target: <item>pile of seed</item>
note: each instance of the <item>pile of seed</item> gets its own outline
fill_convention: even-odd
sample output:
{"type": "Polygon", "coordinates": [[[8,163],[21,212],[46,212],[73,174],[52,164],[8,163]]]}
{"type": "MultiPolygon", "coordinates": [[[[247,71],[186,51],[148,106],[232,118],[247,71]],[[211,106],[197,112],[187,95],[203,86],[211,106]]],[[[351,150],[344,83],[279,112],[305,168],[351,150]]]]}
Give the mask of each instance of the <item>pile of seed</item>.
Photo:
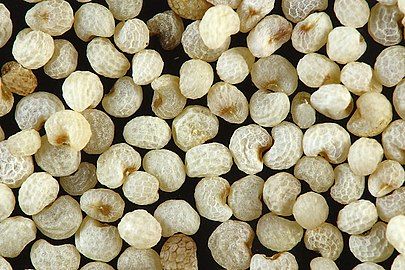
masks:
{"type": "Polygon", "coordinates": [[[136,18],[150,1],[134,0],[79,1],[81,6],[75,12],[69,2],[64,0],[24,0],[32,5],[25,15],[26,26],[12,41],[13,25],[6,1],[0,4],[0,48],[11,42],[14,61],[1,62],[0,97],[0,118],[14,111],[14,120],[21,131],[10,135],[11,122],[0,121],[0,173],[0,270],[21,269],[7,261],[26,260],[21,255],[28,247],[31,264],[37,270],[161,270],[225,269],[280,270],[334,270],[339,269],[336,262],[344,250],[349,250],[358,262],[354,270],[377,270],[385,268],[377,264],[394,257],[390,270],[405,270],[405,65],[404,28],[405,0],[380,0],[371,7],[366,0],[167,0],[171,9],[153,16],[146,21],[136,18]],[[189,56],[179,69],[163,75],[166,63],[160,53],[180,48],[189,56]],[[319,255],[307,265],[299,265],[295,256],[307,257],[290,251],[301,242],[319,255]],[[207,258],[200,254],[193,236],[199,231],[208,234],[203,243],[218,266],[206,265],[207,258]],[[35,74],[39,68],[53,80],[62,80],[61,90],[39,84],[35,74]],[[57,38],[69,30],[87,45],[85,55],[79,55],[73,41],[57,38]],[[288,43],[301,55],[297,65],[276,52],[288,43]],[[359,60],[371,45],[381,49],[372,66],[359,60]],[[148,105],[153,115],[142,115],[140,108],[145,105],[144,89],[154,92],[148,105]],[[193,202],[184,200],[181,187],[193,180],[193,202]],[[246,47],[231,47],[231,39],[243,37],[246,47]],[[111,90],[105,91],[104,77],[116,80],[111,90]],[[79,60],[89,62],[90,70],[77,70],[79,60]],[[214,221],[215,229],[210,231],[202,226],[205,220],[214,221]],[[330,219],[330,205],[339,207],[336,219],[330,219]],[[153,38],[159,39],[160,52],[149,47],[153,38]],[[256,252],[251,246],[257,240],[266,252],[256,252]],[[219,131],[227,135],[226,144],[218,142],[219,131]],[[233,170],[245,176],[238,179],[228,177],[233,170]],[[282,14],[273,14],[274,5],[281,5],[282,14]],[[125,128],[116,130],[116,121],[125,121],[125,128]],[[326,14],[327,5],[333,5],[334,14],[326,14]],[[96,162],[85,162],[82,156],[92,156],[96,162]],[[368,44],[362,34],[367,31],[372,40],[368,44]],[[333,25],[330,17],[335,16],[341,25],[333,25]],[[242,89],[241,83],[250,85],[250,89],[242,89]],[[124,140],[116,141],[117,131],[124,140]],[[234,130],[225,130],[230,125],[236,126],[234,130]]]}

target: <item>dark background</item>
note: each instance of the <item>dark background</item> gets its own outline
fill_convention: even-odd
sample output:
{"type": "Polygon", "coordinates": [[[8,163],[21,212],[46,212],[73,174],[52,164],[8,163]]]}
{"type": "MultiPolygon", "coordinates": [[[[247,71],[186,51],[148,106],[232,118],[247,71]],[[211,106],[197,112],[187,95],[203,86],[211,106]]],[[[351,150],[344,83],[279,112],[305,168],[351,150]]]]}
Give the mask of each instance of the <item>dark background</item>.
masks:
{"type": "MultiPolygon", "coordinates": [[[[24,19],[25,13],[34,5],[21,0],[0,0],[10,10],[13,23],[13,35],[6,45],[0,49],[0,66],[9,61],[14,60],[11,52],[13,41],[18,32],[27,27],[24,19]]],[[[214,261],[207,246],[208,237],[220,223],[201,218],[201,225],[199,231],[192,237],[197,244],[197,249],[199,269],[222,269],[219,265],[214,261]]],[[[160,200],[150,206],[140,207],[126,200],[125,213],[140,208],[146,209],[152,214],[158,205],[167,199],[183,199],[187,201],[195,208],[193,193],[198,180],[187,178],[183,186],[175,192],[171,193],[160,191],[160,200]]],[[[157,37],[152,37],[149,47],[160,52],[165,62],[163,74],[179,75],[179,70],[183,62],[189,59],[180,46],[172,51],[165,51],[160,47],[157,37]]],[[[125,119],[119,119],[111,117],[116,127],[114,143],[124,142],[122,134],[123,128],[128,121],[134,117],[141,115],[154,115],[150,107],[153,91],[149,85],[143,87],[144,99],[141,107],[133,116],[125,119]]],[[[47,91],[55,94],[63,100],[61,90],[63,80],[54,80],[44,74],[43,68],[33,71],[38,79],[38,86],[36,91],[47,91]]],[[[73,28],[59,38],[67,39],[75,46],[79,53],[79,60],[77,70],[88,70],[93,71],[86,57],[86,43],[77,38],[73,28]]],[[[359,30],[368,43],[368,49],[358,61],[365,62],[373,66],[377,55],[385,48],[370,38],[366,26],[359,30]]],[[[138,18],[146,21],[158,13],[168,10],[169,7],[166,0],[145,0],[143,8],[138,18]]],[[[310,260],[321,255],[306,249],[303,240],[291,251],[295,256],[301,269],[309,269],[310,260]]],[[[340,257],[336,262],[340,269],[351,269],[360,263],[350,252],[348,244],[349,234],[343,233],[345,247],[340,257]]],[[[231,134],[239,125],[230,124],[220,118],[220,127],[218,135],[212,140],[228,145],[231,134]]],[[[16,259],[7,259],[15,269],[34,268],[31,264],[29,255],[31,246],[35,242],[31,242],[16,259]]],[[[19,131],[18,127],[14,119],[14,108],[10,113],[0,119],[0,124],[6,134],[6,138],[19,131]]],[[[286,57],[295,66],[304,55],[296,51],[292,46],[290,41],[282,46],[276,53],[286,57]]],[[[328,191],[322,194],[327,200],[330,210],[327,222],[336,225],[337,213],[343,206],[336,202],[330,197],[328,191]]],[[[249,100],[256,89],[249,76],[242,84],[237,85],[249,100]]],[[[229,173],[223,176],[230,184],[246,175],[234,165],[229,173]]],[[[252,250],[253,254],[259,253],[271,256],[274,252],[263,247],[255,236],[252,250]]],[[[36,239],[45,239],[53,244],[74,244],[74,236],[68,239],[58,241],[47,238],[38,231],[36,239]]],[[[232,37],[231,47],[240,46],[246,46],[246,34],[239,34],[232,37]]],[[[345,127],[349,117],[341,121],[335,121],[327,118],[317,113],[317,123],[328,122],[336,122],[345,127]]],[[[329,6],[326,11],[330,16],[335,27],[340,25],[333,12],[333,1],[329,1],[329,6]]],[[[105,94],[109,91],[116,80],[100,77],[104,86],[105,94]]],[[[165,148],[175,151],[184,160],[185,153],[176,147],[172,139],[165,148]]],[[[265,167],[263,171],[258,174],[265,180],[277,172],[265,167]]],[[[297,91],[290,97],[290,101],[298,91],[305,91],[311,93],[317,89],[307,87],[300,82],[297,91]]],[[[82,160],[96,164],[97,156],[83,153],[82,160]]],[[[206,97],[196,100],[188,100],[187,105],[198,104],[206,106],[206,97]]],[[[385,269],[389,269],[393,259],[399,253],[395,252],[386,262],[380,263],[385,269]]],[[[281,1],[277,1],[271,14],[283,14],[281,10],[281,1]]],[[[392,103],[392,88],[384,88],[383,92],[392,103]]],[[[366,186],[363,198],[375,202],[375,198],[370,195],[366,186]]],[[[68,0],[75,12],[81,4],[74,0],[68,0]]],[[[24,215],[17,204],[12,216],[24,215]]],[[[309,186],[302,180],[302,193],[310,191],[309,186]]],[[[159,253],[162,246],[166,239],[162,239],[154,249],[159,253]]],[[[81,267],[91,261],[85,257],[81,256],[81,267]]],[[[116,269],[117,257],[109,263],[116,269]]],[[[255,231],[257,220],[249,223],[255,231]]],[[[263,215],[269,211],[263,202],[263,215]]],[[[137,149],[142,156],[148,151],[141,149],[137,149]]],[[[253,123],[250,117],[242,125],[253,123]]],[[[325,46],[318,52],[326,55],[325,46]]],[[[16,104],[22,97],[14,95],[16,104]]],[[[375,0],[369,1],[370,7],[376,4],[375,0]]],[[[91,1],[100,3],[106,6],[105,1],[91,1]]],[[[394,111],[394,120],[400,118],[394,111]]],[[[291,114],[285,120],[292,122],[291,114]]],[[[120,188],[116,190],[125,199],[120,188]]],[[[60,196],[66,194],[61,187],[60,196]]],[[[15,189],[13,193],[17,196],[19,190],[15,189]]],[[[122,251],[129,246],[125,242],[122,251]]],[[[358,138],[352,135],[352,142],[358,138]]],[[[184,20],[185,26],[191,22],[184,20]]],[[[97,109],[102,110],[101,102],[97,109]]],[[[127,55],[128,59],[132,59],[132,55],[127,55]]],[[[36,167],[36,171],[41,171],[40,167],[36,167]]],[[[377,136],[377,140],[381,141],[381,137],[377,136]]],[[[293,173],[293,169],[288,170],[288,172],[293,173]]],[[[103,187],[98,183],[97,188],[103,187]]],[[[131,76],[131,69],[127,75],[131,76]]],[[[172,121],[168,120],[170,126],[172,121]]],[[[219,81],[218,76],[215,81],[219,81]]],[[[79,200],[79,196],[74,198],[79,200]]]]}

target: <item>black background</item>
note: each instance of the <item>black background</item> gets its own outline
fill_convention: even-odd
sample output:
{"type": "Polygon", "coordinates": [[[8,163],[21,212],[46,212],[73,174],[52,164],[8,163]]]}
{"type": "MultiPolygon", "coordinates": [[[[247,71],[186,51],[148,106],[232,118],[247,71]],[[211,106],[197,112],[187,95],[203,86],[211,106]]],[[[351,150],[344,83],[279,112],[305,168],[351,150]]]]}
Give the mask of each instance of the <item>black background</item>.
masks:
{"type": "MultiPolygon", "coordinates": [[[[11,52],[13,40],[18,32],[27,27],[24,18],[25,14],[33,5],[20,0],[0,0],[10,10],[13,23],[13,35],[6,45],[0,49],[0,66],[9,61],[14,60],[11,52]]],[[[199,269],[222,269],[219,265],[214,261],[207,246],[208,238],[212,232],[220,223],[201,218],[201,225],[199,231],[192,236],[197,244],[199,269]]],[[[183,199],[187,201],[195,208],[193,193],[198,180],[187,178],[183,186],[174,193],[166,193],[159,190],[160,198],[158,202],[145,207],[139,207],[126,200],[125,213],[139,208],[143,208],[152,213],[161,202],[170,199],[183,199]]],[[[152,37],[149,47],[160,52],[165,62],[163,74],[179,75],[179,70],[183,62],[189,59],[180,46],[172,51],[165,51],[160,47],[157,37],[152,37]]],[[[143,87],[144,98],[141,108],[131,117],[124,119],[112,118],[116,127],[114,143],[124,142],[122,135],[124,125],[132,118],[141,115],[154,115],[150,107],[153,91],[149,85],[143,87]]],[[[77,70],[88,70],[93,71],[86,57],[86,43],[77,38],[73,28],[59,38],[67,39],[75,46],[79,53],[79,62],[77,70]]],[[[43,73],[43,68],[34,71],[38,79],[38,86],[36,91],[45,91],[53,93],[60,97],[62,101],[61,88],[63,80],[53,80],[43,73]]],[[[379,44],[373,41],[369,35],[366,26],[359,30],[368,43],[367,51],[358,61],[365,62],[373,66],[377,55],[385,48],[379,44]]],[[[138,17],[144,21],[148,20],[156,14],[170,9],[166,0],[145,0],[142,11],[138,17]]],[[[306,249],[303,240],[291,251],[295,256],[301,269],[309,269],[310,260],[321,255],[317,253],[306,249]]],[[[344,250],[336,263],[340,269],[351,269],[360,262],[351,254],[348,244],[348,235],[343,233],[345,245],[344,250]]],[[[220,118],[220,127],[218,135],[212,140],[228,145],[230,136],[239,125],[229,124],[220,118]]],[[[33,268],[30,262],[29,252],[33,242],[31,242],[16,259],[7,259],[15,269],[22,269],[33,268]]],[[[0,124],[5,132],[6,138],[20,130],[14,119],[14,108],[10,113],[0,119],[0,124]]],[[[276,53],[286,57],[295,66],[304,55],[294,50],[290,41],[282,46],[276,53]]],[[[330,197],[329,192],[323,193],[331,210],[327,221],[335,225],[338,211],[344,206],[336,202],[330,197]]],[[[249,77],[243,83],[237,86],[249,99],[256,89],[249,77]]],[[[229,173],[223,176],[230,184],[246,175],[237,169],[234,165],[229,173]]],[[[276,253],[263,247],[256,237],[253,244],[252,252],[269,256],[276,253]]],[[[240,46],[246,46],[246,34],[239,34],[232,37],[231,47],[240,46]]],[[[74,243],[74,237],[58,241],[47,238],[38,231],[36,239],[45,239],[53,244],[74,243]]],[[[335,121],[327,118],[317,113],[317,123],[326,122],[336,122],[345,127],[348,118],[341,121],[335,121]]],[[[329,1],[329,6],[326,11],[330,16],[335,27],[340,25],[333,12],[333,1],[329,1]]],[[[106,93],[110,90],[115,80],[106,78],[100,76],[106,93]]],[[[171,141],[165,148],[175,151],[184,160],[185,154],[171,141]]],[[[265,180],[277,172],[265,167],[263,171],[258,174],[265,180]]],[[[290,97],[290,101],[298,91],[305,91],[311,93],[316,90],[309,88],[300,82],[297,91],[290,97]]],[[[97,156],[83,153],[82,160],[96,164],[97,156]]],[[[186,105],[197,104],[206,106],[206,101],[205,97],[198,100],[188,100],[186,105]]],[[[386,262],[380,263],[385,269],[389,269],[393,259],[399,253],[395,252],[386,262]]],[[[275,7],[271,13],[283,15],[281,9],[281,1],[276,0],[275,7]]],[[[393,88],[384,88],[383,92],[391,102],[393,88]]],[[[82,4],[73,0],[68,0],[75,12],[82,4]]],[[[375,203],[375,198],[370,195],[366,187],[363,198],[368,199],[375,203]]],[[[17,205],[11,216],[24,215],[17,205]]],[[[309,186],[302,180],[302,194],[310,190],[309,186]]],[[[162,245],[166,239],[162,239],[154,249],[159,253],[162,245]]],[[[81,255],[81,267],[91,261],[81,255]]],[[[116,269],[117,256],[110,264],[116,269]]],[[[255,231],[257,220],[249,223],[255,231]]],[[[253,123],[250,117],[242,125],[253,123]]],[[[22,97],[14,95],[16,104],[22,97]]],[[[269,211],[263,203],[263,214],[269,211]]],[[[370,7],[376,4],[375,0],[369,1],[370,7]]],[[[325,46],[319,52],[325,55],[325,46]]],[[[394,120],[400,118],[394,111],[394,120]]],[[[148,151],[137,149],[143,155],[148,151]]],[[[116,190],[125,199],[120,188],[116,190]]],[[[105,1],[92,1],[105,5],[105,1]]],[[[66,194],[61,188],[59,196],[66,194]]],[[[291,114],[286,120],[292,122],[291,114]]],[[[185,26],[191,22],[184,20],[185,26]]],[[[103,110],[100,103],[97,109],[103,110]]],[[[125,242],[122,251],[128,246],[125,242]]],[[[128,59],[132,59],[132,55],[127,55],[128,59]]],[[[36,171],[41,171],[40,167],[36,167],[36,171]]],[[[352,135],[352,142],[357,138],[352,135]]],[[[375,138],[380,141],[380,135],[375,138]]],[[[14,190],[15,196],[19,190],[14,190]]],[[[127,75],[131,76],[131,69],[127,75]]],[[[288,172],[293,173],[292,168],[288,172]]],[[[96,187],[102,187],[99,183],[96,187]]],[[[172,121],[168,120],[170,126],[172,121]]],[[[74,198],[79,200],[79,196],[74,198]]]]}

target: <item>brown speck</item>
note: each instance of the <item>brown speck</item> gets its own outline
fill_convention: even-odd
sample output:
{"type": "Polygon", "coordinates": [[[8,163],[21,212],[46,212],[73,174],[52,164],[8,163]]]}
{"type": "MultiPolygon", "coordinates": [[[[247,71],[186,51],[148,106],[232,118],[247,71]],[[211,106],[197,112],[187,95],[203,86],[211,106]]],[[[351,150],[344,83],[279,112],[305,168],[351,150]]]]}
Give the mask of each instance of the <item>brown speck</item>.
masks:
{"type": "Polygon", "coordinates": [[[110,215],[111,211],[111,207],[108,205],[100,205],[99,204],[98,209],[103,215],[108,216],[110,215]]]}
{"type": "Polygon", "coordinates": [[[235,108],[232,106],[229,106],[222,108],[219,113],[221,115],[234,115],[235,113],[235,108]]]}
{"type": "Polygon", "coordinates": [[[63,134],[59,135],[56,139],[56,143],[59,145],[64,145],[68,143],[68,139],[69,139],[67,135],[66,134],[63,134]]]}
{"type": "Polygon", "coordinates": [[[252,7],[249,7],[248,15],[249,14],[248,16],[251,17],[258,15],[258,11],[252,7]]]}
{"type": "Polygon", "coordinates": [[[263,161],[263,153],[269,149],[270,149],[271,144],[266,145],[261,147],[260,146],[257,153],[258,155],[258,159],[261,161],[263,161]]]}
{"type": "Polygon", "coordinates": [[[269,38],[269,43],[277,42],[278,41],[284,39],[290,35],[291,33],[291,28],[289,27],[283,27],[277,31],[273,36],[269,38]]]}
{"type": "Polygon", "coordinates": [[[134,167],[128,167],[130,168],[126,168],[124,171],[124,176],[127,176],[136,171],[138,170],[134,167]]]}

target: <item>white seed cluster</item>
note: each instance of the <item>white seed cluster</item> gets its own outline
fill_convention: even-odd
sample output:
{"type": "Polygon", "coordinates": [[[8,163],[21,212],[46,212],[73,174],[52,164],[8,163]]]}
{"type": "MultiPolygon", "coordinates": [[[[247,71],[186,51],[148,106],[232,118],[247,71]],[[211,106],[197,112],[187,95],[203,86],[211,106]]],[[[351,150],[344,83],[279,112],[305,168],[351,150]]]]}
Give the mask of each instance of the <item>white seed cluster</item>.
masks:
{"type": "Polygon", "coordinates": [[[34,268],[38,270],[194,270],[202,269],[259,270],[328,270],[347,269],[360,270],[405,270],[405,0],[169,0],[165,1],[123,0],[25,0],[0,3],[0,190],[0,270],[34,268]],[[300,252],[304,247],[309,251],[319,253],[318,257],[300,252]],[[308,265],[303,265],[297,256],[308,258],[308,265]],[[30,265],[12,265],[25,261],[30,265]]]}

